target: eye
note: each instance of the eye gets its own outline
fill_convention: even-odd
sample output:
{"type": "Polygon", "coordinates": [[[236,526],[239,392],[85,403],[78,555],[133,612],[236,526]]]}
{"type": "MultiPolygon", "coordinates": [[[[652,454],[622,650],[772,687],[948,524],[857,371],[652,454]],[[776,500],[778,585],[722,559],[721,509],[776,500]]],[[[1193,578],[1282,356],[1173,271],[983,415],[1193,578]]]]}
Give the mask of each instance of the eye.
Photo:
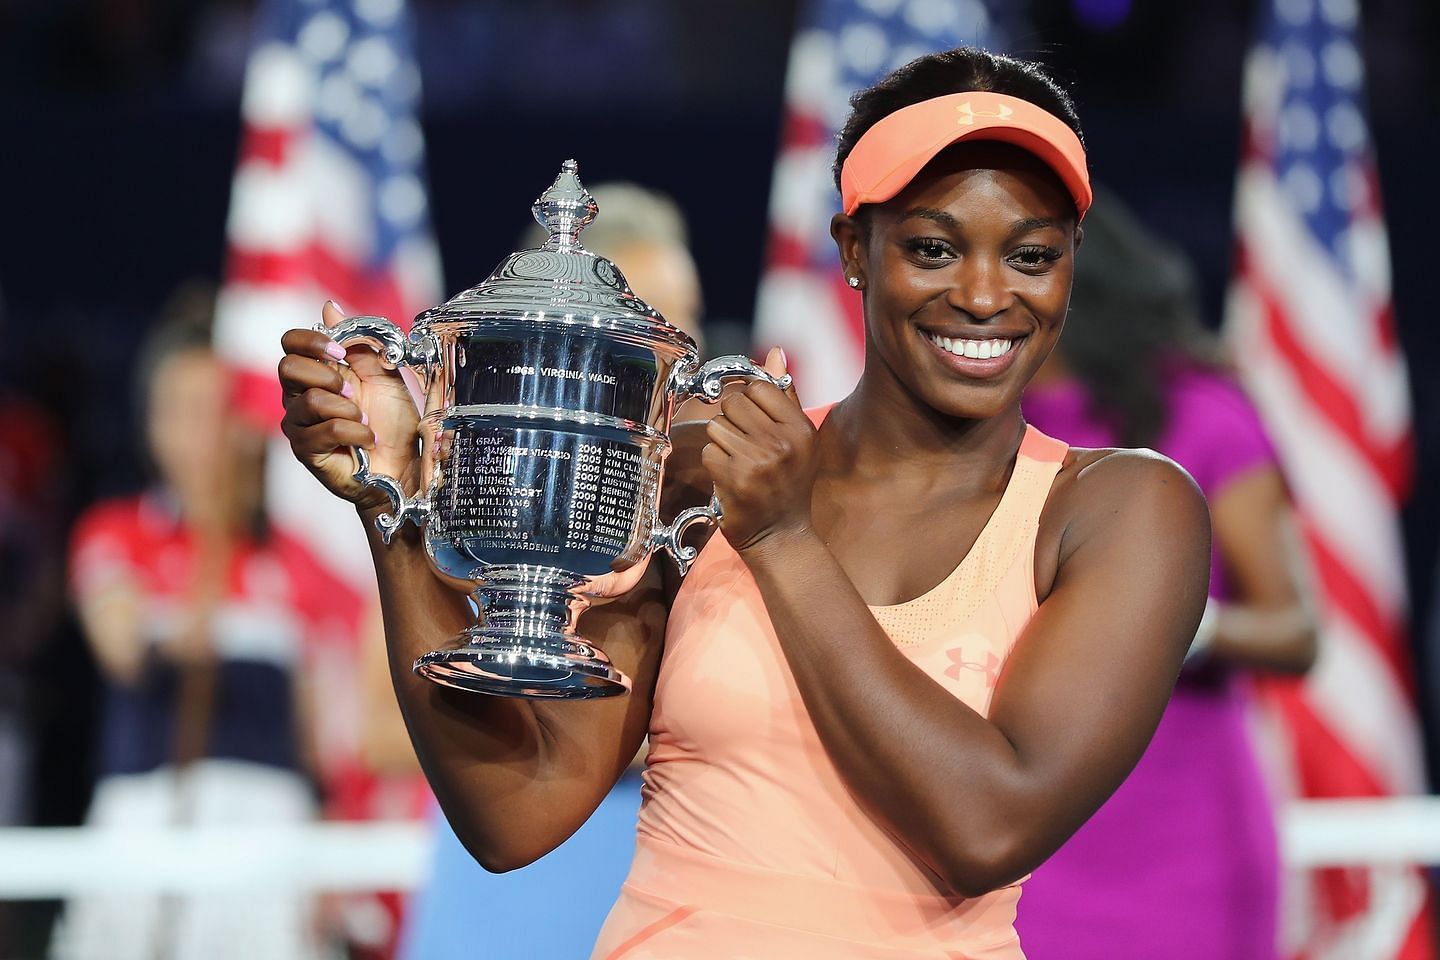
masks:
{"type": "Polygon", "coordinates": [[[1007,259],[1020,269],[1030,272],[1042,272],[1063,256],[1063,252],[1057,248],[1043,245],[1028,245],[1015,249],[1007,259]]]}
{"type": "Polygon", "coordinates": [[[953,251],[949,244],[942,240],[931,237],[917,237],[908,239],[905,243],[905,248],[920,262],[937,263],[947,261],[953,257],[953,251]]]}

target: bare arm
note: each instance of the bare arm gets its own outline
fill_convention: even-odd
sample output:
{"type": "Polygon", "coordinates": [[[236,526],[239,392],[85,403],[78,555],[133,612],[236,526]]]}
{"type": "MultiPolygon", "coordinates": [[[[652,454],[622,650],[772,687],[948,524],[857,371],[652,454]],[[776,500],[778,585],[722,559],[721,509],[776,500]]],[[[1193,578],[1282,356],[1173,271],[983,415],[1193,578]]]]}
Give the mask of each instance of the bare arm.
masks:
{"type": "Polygon", "coordinates": [[[137,587],[128,579],[114,578],[97,590],[83,594],[77,599],[77,610],[83,633],[104,675],[110,682],[125,686],[136,684],[142,675],[146,652],[146,644],[140,633],[141,599],[137,587]]]}
{"type": "Polygon", "coordinates": [[[215,658],[208,633],[213,605],[192,596],[182,610],[183,616],[172,635],[154,637],[146,636],[144,622],[145,598],[140,585],[129,575],[115,570],[99,587],[84,589],[76,599],[77,612],[85,638],[107,680],[120,686],[133,686],[143,679],[152,654],[181,666],[210,663],[215,658]]]}
{"type": "Polygon", "coordinates": [[[826,750],[861,805],[960,894],[972,896],[1014,881],[1040,864],[1110,795],[1137,761],[1154,731],[1203,607],[1210,541],[1205,502],[1187,475],[1164,458],[1117,453],[1087,467],[1047,509],[1047,523],[1064,525],[1056,582],[1019,640],[1000,679],[988,719],[949,694],[896,649],[808,520],[808,503],[775,506],[776,491],[791,487],[805,432],[795,413],[774,401],[780,394],[756,387],[749,392],[782,427],[772,432],[742,429],[746,443],[731,435],[707,450],[706,459],[727,508],[726,532],[757,580],[785,656],[826,750]],[[768,511],[768,522],[756,525],[752,510],[768,511]]]}
{"type": "MultiPolygon", "coordinates": [[[[473,621],[466,598],[440,581],[425,555],[418,529],[406,527],[386,546],[370,522],[386,505],[353,482],[346,444],[368,447],[374,469],[416,483],[416,412],[402,381],[368,350],[352,349],[345,368],[334,363],[322,334],[297,329],[286,333],[280,375],[286,398],[285,431],[298,458],[333,492],[355,503],[368,532],[379,584],[391,679],[415,754],[456,833],[475,858],[490,870],[506,870],[529,863],[562,842],[593,812],[633,756],[647,727],[668,602],[661,562],[652,563],[640,585],[624,597],[586,612],[581,627],[635,683],[630,696],[601,701],[545,703],[484,696],[445,689],[415,676],[410,669],[416,657],[438,647],[473,621]]],[[[327,321],[338,322],[339,312],[327,306],[327,321]]]]}
{"type": "Polygon", "coordinates": [[[1317,651],[1314,615],[1301,586],[1304,582],[1288,499],[1280,473],[1271,465],[1246,472],[1223,487],[1209,502],[1215,539],[1234,596],[1215,607],[1215,634],[1205,654],[1241,666],[1283,673],[1304,673],[1313,665],[1317,651]]]}
{"type": "Polygon", "coordinates": [[[636,752],[647,728],[666,612],[663,590],[654,566],[637,588],[623,598],[586,612],[581,622],[585,631],[635,683],[627,697],[594,701],[538,702],[479,695],[446,689],[415,676],[410,668],[418,656],[438,647],[473,621],[465,598],[442,584],[431,569],[413,527],[386,546],[372,530],[370,537],[380,587],[392,682],[417,758],[457,836],[487,869],[503,870],[525,865],[559,845],[594,811],[636,752]]]}
{"type": "Polygon", "coordinates": [[[397,702],[390,673],[388,647],[385,639],[382,612],[377,605],[365,618],[361,631],[360,642],[361,723],[359,748],[362,759],[368,769],[378,774],[400,776],[418,774],[420,769],[397,702]]]}

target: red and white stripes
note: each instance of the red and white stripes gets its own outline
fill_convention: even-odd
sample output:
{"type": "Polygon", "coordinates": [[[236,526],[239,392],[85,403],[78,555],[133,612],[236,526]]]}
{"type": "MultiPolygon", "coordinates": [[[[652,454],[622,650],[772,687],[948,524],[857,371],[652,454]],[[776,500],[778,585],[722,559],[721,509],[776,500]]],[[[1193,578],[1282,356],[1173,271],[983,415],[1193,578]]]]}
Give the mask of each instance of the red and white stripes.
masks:
{"type": "MultiPolygon", "coordinates": [[[[1320,656],[1312,672],[1301,681],[1270,681],[1260,684],[1266,729],[1283,737],[1277,782],[1296,796],[1308,798],[1410,794],[1425,790],[1413,673],[1405,640],[1407,598],[1398,512],[1410,475],[1411,433],[1408,379],[1390,313],[1388,251],[1372,160],[1367,153],[1347,162],[1325,186],[1349,218],[1329,246],[1307,220],[1304,192],[1285,182],[1275,155],[1280,139],[1308,136],[1284,116],[1295,100],[1294,49],[1260,46],[1252,55],[1246,78],[1247,136],[1235,201],[1237,256],[1226,327],[1236,365],[1271,431],[1293,496],[1321,615],[1320,656]]],[[[1425,883],[1417,869],[1401,867],[1323,872],[1290,877],[1284,933],[1287,956],[1303,960],[1358,958],[1418,960],[1432,956],[1425,883]]]]}

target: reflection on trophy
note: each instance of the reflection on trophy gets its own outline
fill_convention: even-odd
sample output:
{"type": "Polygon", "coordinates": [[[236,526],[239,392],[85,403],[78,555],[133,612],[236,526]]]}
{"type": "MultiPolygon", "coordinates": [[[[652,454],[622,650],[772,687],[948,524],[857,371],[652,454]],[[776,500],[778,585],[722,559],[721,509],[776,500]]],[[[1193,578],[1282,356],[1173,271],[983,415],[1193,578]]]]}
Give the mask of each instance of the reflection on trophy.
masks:
{"type": "Polygon", "coordinates": [[[505,696],[583,699],[623,694],[631,684],[602,651],[576,634],[576,620],[593,599],[615,597],[636,586],[656,548],[666,549],[684,574],[696,551],[680,542],[690,524],[719,521],[719,503],[685,509],[667,526],[657,515],[671,416],[692,395],[714,403],[729,379],[763,379],[785,389],[790,377],[774,378],[746,358],[731,355],[700,364],[695,342],[635,295],[613,263],[582,248],[579,234],[599,213],[571,160],[532,209],[550,234],[542,246],[512,254],[484,282],[419,315],[408,338],[389,319],[353,316],[327,332],[341,343],[370,342],[393,364],[410,365],[425,381],[427,400],[421,423],[422,489],[410,498],[393,478],[369,472],[365,451],[356,449],[358,481],[386,490],[395,506],[376,522],[386,542],[406,520],[420,524],[428,556],[443,579],[462,581],[479,603],[482,621],[416,662],[416,673],[447,686],[505,696]]]}

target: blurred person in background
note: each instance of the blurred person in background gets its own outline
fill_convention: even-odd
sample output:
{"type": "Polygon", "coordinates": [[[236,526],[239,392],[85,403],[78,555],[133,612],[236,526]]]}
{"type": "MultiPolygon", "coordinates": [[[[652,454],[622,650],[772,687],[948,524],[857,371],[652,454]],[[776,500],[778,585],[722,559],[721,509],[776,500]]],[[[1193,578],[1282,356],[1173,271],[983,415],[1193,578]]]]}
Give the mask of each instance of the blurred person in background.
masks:
{"type": "MultiPolygon", "coordinates": [[[[0,633],[0,828],[31,824],[34,812],[35,711],[33,696],[40,653],[57,628],[63,606],[63,565],[61,505],[62,495],[60,431],[53,419],[28,397],[8,385],[0,386],[0,623],[5,627],[0,633]]],[[[0,957],[23,957],[32,952],[29,942],[40,923],[37,910],[0,902],[0,957]]],[[[4,325],[4,309],[0,302],[0,330],[4,325]]]]}
{"type": "MultiPolygon", "coordinates": [[[[673,198],[635,183],[615,181],[598,184],[590,192],[600,212],[580,236],[584,248],[612,260],[620,268],[631,288],[670,322],[693,338],[704,356],[704,333],[702,325],[702,298],[697,268],[689,247],[689,233],[683,212],[673,198]]],[[[520,239],[521,249],[543,245],[549,233],[537,223],[529,226],[520,239]]]]}
{"type": "MultiPolygon", "coordinates": [[[[139,495],[96,504],[80,517],[73,535],[69,579],[82,627],[107,682],[102,717],[99,778],[87,820],[96,829],[138,831],[181,826],[289,825],[310,821],[317,811],[308,770],[315,768],[299,667],[307,641],[324,625],[336,587],[304,549],[267,525],[261,499],[265,430],[240,418],[231,402],[231,379],[211,347],[212,290],[188,286],[177,293],[141,350],[137,386],[155,485],[139,495]]],[[[93,894],[70,901],[52,944],[52,956],[64,960],[226,960],[304,960],[324,956],[310,899],[285,893],[227,892],[190,896],[93,894]]]]}
{"type": "Polygon", "coordinates": [[[1247,729],[1247,674],[1257,671],[1294,675],[1305,673],[1317,656],[1314,624],[1304,597],[1285,484],[1257,413],[1218,360],[1218,348],[1202,325],[1192,272],[1184,257],[1144,229],[1114,196],[1098,190],[1078,258],[1066,332],[1023,398],[1025,419],[1050,434],[1087,447],[1152,447],[1188,469],[1210,504],[1213,534],[1210,600],[1181,677],[1149,748],[1118,792],[1027,882],[1016,927],[1034,957],[1070,960],[1216,960],[1277,960],[1278,858],[1274,813],[1247,729]]]}
{"type": "MultiPolygon", "coordinates": [[[[436,842],[430,874],[412,901],[406,921],[400,956],[406,960],[472,960],[476,957],[578,957],[587,955],[620,888],[633,855],[643,751],[587,823],[559,848],[529,867],[500,877],[486,873],[463,847],[437,808],[431,816],[436,842]]],[[[633,183],[611,182],[589,188],[600,212],[580,238],[585,248],[616,263],[635,293],[695,340],[704,356],[701,290],[683,213],[671,197],[633,183]]],[[[378,773],[420,773],[392,688],[383,635],[377,611],[371,640],[366,646],[369,709],[365,710],[364,751],[378,773]]],[[[710,416],[718,407],[691,400],[676,417],[699,419],[710,416]]],[[[540,246],[548,234],[537,224],[520,237],[520,248],[540,246]]]]}

